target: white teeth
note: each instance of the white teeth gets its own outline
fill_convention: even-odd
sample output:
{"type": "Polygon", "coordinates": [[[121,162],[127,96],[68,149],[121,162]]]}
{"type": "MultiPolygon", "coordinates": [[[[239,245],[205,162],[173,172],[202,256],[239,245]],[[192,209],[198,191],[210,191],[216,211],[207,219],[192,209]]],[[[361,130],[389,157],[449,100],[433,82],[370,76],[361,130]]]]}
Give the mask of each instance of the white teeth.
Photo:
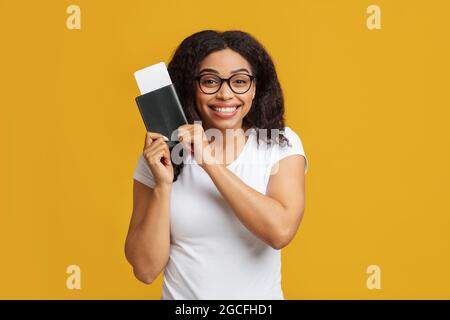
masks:
{"type": "Polygon", "coordinates": [[[225,113],[230,113],[234,112],[237,108],[238,107],[222,108],[217,108],[213,107],[214,110],[218,112],[225,113]]]}

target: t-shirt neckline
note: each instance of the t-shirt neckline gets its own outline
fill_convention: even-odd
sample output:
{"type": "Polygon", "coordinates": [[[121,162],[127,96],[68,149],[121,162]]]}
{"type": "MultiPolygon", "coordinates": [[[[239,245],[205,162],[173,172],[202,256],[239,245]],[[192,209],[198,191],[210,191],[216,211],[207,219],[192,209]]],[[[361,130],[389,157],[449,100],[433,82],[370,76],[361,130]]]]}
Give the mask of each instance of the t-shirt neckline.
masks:
{"type": "Polygon", "coordinates": [[[249,135],[248,133],[248,138],[244,146],[239,154],[235,160],[231,163],[226,166],[228,169],[238,163],[243,158],[243,154],[245,153],[248,148],[249,143],[250,145],[250,140],[252,135],[251,132],[249,135]]]}

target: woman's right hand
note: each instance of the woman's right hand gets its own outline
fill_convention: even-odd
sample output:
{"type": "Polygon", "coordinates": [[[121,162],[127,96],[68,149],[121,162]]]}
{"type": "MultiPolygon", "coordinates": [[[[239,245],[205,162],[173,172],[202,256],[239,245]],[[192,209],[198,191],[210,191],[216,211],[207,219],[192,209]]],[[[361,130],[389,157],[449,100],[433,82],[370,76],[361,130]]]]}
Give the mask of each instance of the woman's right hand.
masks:
{"type": "Polygon", "coordinates": [[[170,157],[170,152],[167,143],[166,143],[163,135],[158,133],[152,132],[147,132],[146,134],[143,155],[153,175],[157,187],[158,186],[163,186],[172,185],[174,176],[174,172],[172,164],[170,157]]]}

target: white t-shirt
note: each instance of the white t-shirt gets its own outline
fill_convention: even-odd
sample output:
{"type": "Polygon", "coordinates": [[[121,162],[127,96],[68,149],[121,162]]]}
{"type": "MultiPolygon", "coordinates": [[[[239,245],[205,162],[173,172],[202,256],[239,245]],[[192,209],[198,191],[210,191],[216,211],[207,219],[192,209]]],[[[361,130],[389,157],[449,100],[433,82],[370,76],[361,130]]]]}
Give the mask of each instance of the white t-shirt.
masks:
{"type": "MultiPolygon", "coordinates": [[[[208,174],[188,155],[184,161],[184,167],[177,180],[173,183],[170,202],[170,258],[164,272],[164,281],[161,299],[165,300],[169,299],[284,299],[281,284],[281,251],[273,248],[258,238],[241,223],[217,189],[208,174]]],[[[275,143],[266,147],[267,143],[261,140],[258,147],[255,129],[249,130],[249,137],[240,154],[227,168],[245,183],[265,195],[272,166],[285,157],[296,154],[304,156],[306,161],[305,174],[308,165],[301,140],[297,134],[287,126],[284,133],[292,146],[282,147],[275,143]]],[[[154,187],[155,183],[150,169],[141,153],[133,178],[150,187],[154,187]]]]}

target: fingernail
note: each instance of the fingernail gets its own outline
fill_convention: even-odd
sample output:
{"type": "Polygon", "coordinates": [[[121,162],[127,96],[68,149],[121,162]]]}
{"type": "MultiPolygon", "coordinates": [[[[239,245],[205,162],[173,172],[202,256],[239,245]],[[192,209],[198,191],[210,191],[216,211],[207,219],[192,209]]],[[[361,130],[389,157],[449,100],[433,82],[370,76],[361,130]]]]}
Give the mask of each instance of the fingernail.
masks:
{"type": "Polygon", "coordinates": [[[169,141],[169,139],[165,136],[163,136],[163,137],[165,141],[169,141]]]}

